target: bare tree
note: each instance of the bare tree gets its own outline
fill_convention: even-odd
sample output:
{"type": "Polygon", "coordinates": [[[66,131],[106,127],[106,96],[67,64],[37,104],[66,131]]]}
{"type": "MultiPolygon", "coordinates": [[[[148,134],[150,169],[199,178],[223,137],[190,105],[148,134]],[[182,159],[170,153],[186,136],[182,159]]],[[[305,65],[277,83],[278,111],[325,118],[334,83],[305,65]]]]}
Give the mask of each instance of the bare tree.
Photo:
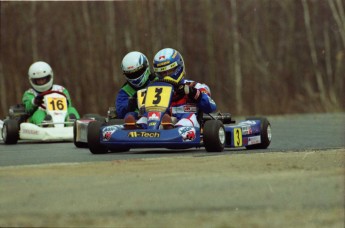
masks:
{"type": "Polygon", "coordinates": [[[314,38],[311,26],[309,8],[308,4],[306,0],[302,0],[302,3],[304,11],[304,20],[306,31],[309,46],[310,50],[310,54],[314,67],[314,71],[318,88],[319,91],[322,104],[325,105],[326,103],[326,95],[325,91],[324,84],[321,72],[320,72],[318,63],[316,47],[315,48],[314,38]]]}
{"type": "Polygon", "coordinates": [[[241,63],[240,48],[238,30],[238,26],[237,17],[238,19],[237,12],[237,4],[236,0],[231,0],[232,18],[232,24],[233,38],[233,42],[234,58],[233,56],[234,64],[235,85],[236,97],[236,111],[240,113],[242,113],[243,107],[242,102],[243,104],[242,93],[242,80],[241,63]]]}

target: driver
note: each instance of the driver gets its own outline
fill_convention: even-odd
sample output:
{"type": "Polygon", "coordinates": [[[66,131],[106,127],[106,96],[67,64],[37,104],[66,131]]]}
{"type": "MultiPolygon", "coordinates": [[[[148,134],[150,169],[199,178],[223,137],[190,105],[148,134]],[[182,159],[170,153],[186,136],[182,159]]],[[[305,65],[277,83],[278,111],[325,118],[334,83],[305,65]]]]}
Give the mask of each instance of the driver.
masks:
{"type": "Polygon", "coordinates": [[[25,107],[26,112],[30,115],[28,122],[35,124],[41,124],[43,121],[48,122],[52,121],[52,117],[46,114],[45,110],[40,106],[43,102],[43,93],[49,91],[57,91],[61,92],[65,94],[67,98],[67,103],[68,105],[67,110],[68,114],[65,121],[72,121],[80,118],[80,117],[77,111],[72,105],[71,99],[68,91],[63,87],[59,85],[54,85],[53,82],[54,76],[53,71],[49,64],[43,61],[39,61],[34,63],[30,66],[28,71],[29,81],[32,87],[23,93],[22,101],[25,107]]]}
{"type": "MultiPolygon", "coordinates": [[[[174,93],[170,107],[168,112],[163,115],[161,123],[163,129],[169,129],[180,126],[188,126],[201,127],[197,119],[197,113],[200,111],[204,113],[210,113],[216,111],[216,104],[210,96],[211,93],[209,87],[205,84],[190,80],[184,78],[185,74],[185,67],[183,57],[177,50],[170,48],[164,48],[157,53],[154,57],[153,64],[154,71],[158,79],[166,80],[175,83],[174,93]]],[[[135,123],[138,125],[143,125],[147,123],[147,117],[143,116],[135,123]]]]}
{"type": "Polygon", "coordinates": [[[170,48],[164,48],[156,53],[154,57],[153,64],[154,71],[159,79],[166,79],[178,83],[175,87],[174,93],[170,107],[170,112],[163,115],[162,120],[163,129],[169,129],[174,127],[172,126],[189,126],[200,127],[200,126],[197,120],[197,112],[200,111],[206,113],[210,113],[216,111],[216,104],[210,96],[211,94],[209,87],[205,84],[199,83],[192,80],[185,79],[185,64],[182,55],[177,50],[170,48]],[[177,122],[173,124],[171,116],[175,117],[177,122]]]}
{"type": "Polygon", "coordinates": [[[149,63],[147,57],[142,53],[137,51],[133,51],[126,54],[123,59],[121,63],[121,68],[126,81],[119,91],[116,97],[115,106],[116,110],[117,118],[124,118],[126,124],[129,128],[134,125],[136,120],[138,117],[139,110],[137,106],[137,91],[145,88],[151,80],[152,81],[155,77],[155,75],[151,73],[149,63]]]}

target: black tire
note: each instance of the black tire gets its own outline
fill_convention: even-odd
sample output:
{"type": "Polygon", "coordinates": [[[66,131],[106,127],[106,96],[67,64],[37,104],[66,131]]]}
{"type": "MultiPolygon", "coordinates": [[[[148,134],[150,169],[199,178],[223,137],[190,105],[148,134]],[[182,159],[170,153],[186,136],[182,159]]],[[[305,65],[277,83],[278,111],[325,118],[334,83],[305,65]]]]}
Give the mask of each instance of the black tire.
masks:
{"type": "Polygon", "coordinates": [[[203,131],[203,139],[205,148],[207,152],[221,152],[224,150],[225,144],[225,131],[224,126],[222,122],[218,120],[209,120],[205,122],[205,123],[203,131]]]}
{"type": "Polygon", "coordinates": [[[245,119],[248,120],[260,120],[261,122],[260,126],[261,130],[260,136],[261,138],[261,142],[260,144],[250,145],[246,146],[246,149],[250,149],[248,150],[255,149],[267,149],[270,144],[271,140],[271,125],[267,118],[263,117],[249,117],[245,119]]]}
{"type": "Polygon", "coordinates": [[[102,115],[96,114],[86,114],[82,116],[82,119],[93,119],[100,122],[104,123],[106,119],[107,118],[100,116],[102,115]]]}
{"type": "Polygon", "coordinates": [[[87,133],[87,137],[89,149],[92,154],[104,154],[108,152],[108,151],[107,147],[103,146],[100,142],[100,129],[103,123],[102,123],[98,121],[93,121],[89,123],[87,133]]]}
{"type": "Polygon", "coordinates": [[[124,124],[124,119],[110,119],[106,124],[107,126],[114,125],[120,125],[124,124]]]}
{"type": "Polygon", "coordinates": [[[8,119],[7,121],[6,119],[3,125],[2,134],[3,140],[5,144],[17,144],[19,137],[19,123],[17,120],[13,119],[8,119]]]}
{"type": "Polygon", "coordinates": [[[74,145],[78,148],[88,148],[88,143],[82,142],[80,142],[76,141],[76,129],[77,129],[76,127],[77,121],[74,121],[73,128],[73,139],[74,145]]]}
{"type": "Polygon", "coordinates": [[[128,152],[130,149],[130,147],[124,146],[119,146],[115,149],[111,149],[109,150],[113,153],[128,152]]]}

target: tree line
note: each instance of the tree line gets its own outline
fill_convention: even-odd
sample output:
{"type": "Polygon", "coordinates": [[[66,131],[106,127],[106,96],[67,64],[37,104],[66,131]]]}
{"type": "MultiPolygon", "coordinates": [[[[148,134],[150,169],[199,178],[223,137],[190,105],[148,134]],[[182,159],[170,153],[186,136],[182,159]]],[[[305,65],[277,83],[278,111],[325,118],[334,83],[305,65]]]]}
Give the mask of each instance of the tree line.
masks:
{"type": "Polygon", "coordinates": [[[219,110],[237,115],[249,115],[345,111],[345,19],[344,0],[300,0],[292,1],[270,0],[137,0],[131,1],[33,2],[0,2],[1,17],[0,40],[1,53],[0,70],[0,93],[1,97],[0,120],[6,116],[9,106],[20,102],[22,94],[30,86],[27,75],[28,68],[35,61],[42,60],[47,62],[53,67],[56,83],[64,86],[69,90],[74,104],[81,114],[90,113],[105,114],[109,106],[114,106],[116,94],[125,81],[120,66],[123,56],[130,51],[136,50],[145,53],[151,62],[155,53],[166,47],[171,47],[180,51],[184,58],[186,66],[187,78],[208,84],[219,110]]]}

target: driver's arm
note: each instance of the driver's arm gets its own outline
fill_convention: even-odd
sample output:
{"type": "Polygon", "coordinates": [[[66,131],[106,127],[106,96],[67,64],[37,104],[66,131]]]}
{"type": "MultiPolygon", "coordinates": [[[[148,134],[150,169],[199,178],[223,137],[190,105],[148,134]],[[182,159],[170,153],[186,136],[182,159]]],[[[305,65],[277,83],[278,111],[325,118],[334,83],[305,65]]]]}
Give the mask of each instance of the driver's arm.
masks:
{"type": "Polygon", "coordinates": [[[23,105],[24,104],[26,112],[30,113],[34,112],[37,108],[38,107],[34,104],[35,94],[33,93],[29,90],[27,91],[23,94],[22,101],[23,105]]]}

